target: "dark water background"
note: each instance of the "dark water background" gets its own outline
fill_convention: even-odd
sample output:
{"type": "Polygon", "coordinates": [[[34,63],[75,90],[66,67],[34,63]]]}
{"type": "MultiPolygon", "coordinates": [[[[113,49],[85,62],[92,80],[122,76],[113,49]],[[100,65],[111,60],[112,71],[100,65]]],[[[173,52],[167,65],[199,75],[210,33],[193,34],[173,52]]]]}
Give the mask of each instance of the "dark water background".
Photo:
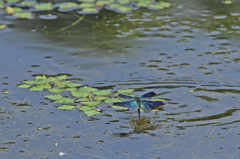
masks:
{"type": "Polygon", "coordinates": [[[238,158],[240,146],[239,116],[240,70],[240,46],[239,42],[240,26],[240,5],[238,1],[228,5],[220,1],[183,1],[172,2],[173,6],[166,10],[155,11],[140,9],[129,14],[119,14],[105,9],[94,15],[88,15],[77,25],[60,33],[51,33],[75,22],[80,17],[70,13],[58,13],[58,18],[54,20],[47,20],[41,19],[37,16],[30,20],[9,19],[6,15],[0,15],[0,22],[8,25],[8,29],[0,30],[0,69],[1,91],[10,91],[10,94],[2,94],[0,113],[1,124],[0,158],[59,158],[59,152],[67,153],[62,158],[159,158],[163,159],[178,158],[233,158],[238,158]],[[126,89],[135,88],[134,94],[138,95],[154,90],[160,98],[166,99],[166,104],[160,112],[141,113],[150,122],[148,127],[141,131],[130,122],[138,117],[136,111],[118,111],[109,107],[112,105],[103,103],[97,107],[104,111],[100,114],[89,118],[77,109],[68,111],[57,110],[53,103],[43,97],[48,92],[30,92],[26,89],[19,89],[15,87],[24,80],[31,80],[35,74],[69,74],[73,78],[79,80],[83,84],[98,88],[126,89]],[[46,26],[46,30],[41,30],[46,26]],[[58,143],[57,147],[53,143],[58,143]]]}

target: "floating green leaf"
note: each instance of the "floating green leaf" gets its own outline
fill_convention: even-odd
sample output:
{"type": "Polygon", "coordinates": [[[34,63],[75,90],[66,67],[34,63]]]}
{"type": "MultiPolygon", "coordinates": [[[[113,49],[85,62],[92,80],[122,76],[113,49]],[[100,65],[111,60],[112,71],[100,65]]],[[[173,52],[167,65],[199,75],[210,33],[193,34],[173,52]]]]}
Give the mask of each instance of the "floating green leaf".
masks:
{"type": "Polygon", "coordinates": [[[79,87],[83,85],[81,84],[75,83],[71,83],[66,86],[71,87],[79,87]]]}
{"type": "Polygon", "coordinates": [[[37,80],[34,82],[38,85],[44,84],[48,82],[46,81],[41,80],[37,80]]]}
{"type": "Polygon", "coordinates": [[[43,80],[43,76],[36,76],[35,79],[36,81],[43,80]]]}
{"type": "Polygon", "coordinates": [[[95,107],[83,106],[82,107],[81,105],[80,110],[85,111],[87,111],[95,109],[95,107]]]}
{"type": "Polygon", "coordinates": [[[53,77],[50,77],[45,80],[48,82],[52,82],[59,81],[57,79],[53,77]]]}
{"type": "Polygon", "coordinates": [[[20,12],[22,13],[16,12],[18,13],[15,13],[12,15],[18,18],[25,19],[30,19],[32,16],[31,12],[20,12]]]}
{"type": "Polygon", "coordinates": [[[109,7],[112,8],[117,8],[122,6],[119,4],[110,4],[109,7]]]}
{"type": "Polygon", "coordinates": [[[29,91],[43,91],[43,88],[38,87],[34,86],[30,88],[29,91]]]}
{"type": "Polygon", "coordinates": [[[120,6],[122,7],[118,7],[117,9],[122,12],[128,12],[132,10],[132,7],[120,6]]]}
{"type": "Polygon", "coordinates": [[[111,93],[111,89],[109,89],[107,90],[93,91],[92,93],[98,96],[110,95],[111,93]]]}
{"type": "Polygon", "coordinates": [[[61,87],[65,87],[71,82],[69,81],[65,81],[63,82],[55,82],[57,86],[61,87]]]}
{"type": "Polygon", "coordinates": [[[64,80],[68,77],[66,75],[63,75],[55,77],[59,80],[64,80]]]}
{"type": "Polygon", "coordinates": [[[137,6],[142,7],[147,7],[149,3],[142,1],[143,2],[139,2],[135,5],[137,6]]]}
{"type": "Polygon", "coordinates": [[[92,110],[88,111],[83,111],[85,115],[86,114],[87,116],[91,116],[95,115],[100,114],[100,112],[95,110],[92,110]]]}
{"type": "Polygon", "coordinates": [[[109,99],[105,100],[105,103],[110,104],[111,103],[118,102],[122,102],[122,101],[116,98],[111,98],[113,99],[109,99]]]}
{"type": "Polygon", "coordinates": [[[83,105],[94,106],[98,105],[102,102],[100,101],[89,101],[87,102],[82,102],[83,105]]]}
{"type": "Polygon", "coordinates": [[[71,95],[74,97],[86,97],[90,94],[87,92],[79,92],[71,91],[71,95]]]}
{"type": "Polygon", "coordinates": [[[79,89],[79,92],[90,92],[98,90],[97,89],[85,86],[83,88],[79,89]]]}
{"type": "Polygon", "coordinates": [[[9,3],[19,2],[21,0],[7,0],[8,4],[9,3]]]}
{"type": "Polygon", "coordinates": [[[79,6],[82,8],[91,7],[95,7],[95,4],[93,3],[81,3],[79,6]]]}
{"type": "Polygon", "coordinates": [[[69,98],[63,97],[65,98],[60,99],[54,102],[57,103],[74,103],[74,100],[69,98]]]}
{"type": "Polygon", "coordinates": [[[117,89],[118,93],[124,94],[128,94],[133,92],[135,90],[133,89],[126,89],[124,90],[118,90],[117,89]]]}
{"type": "Polygon", "coordinates": [[[0,24],[0,29],[5,29],[7,25],[3,24],[0,24]]]}
{"type": "Polygon", "coordinates": [[[76,101],[83,102],[89,101],[89,99],[87,98],[79,98],[81,99],[77,99],[76,101]]]}
{"type": "Polygon", "coordinates": [[[154,99],[154,101],[167,101],[164,99],[160,99],[156,98],[158,99],[154,99]]]}
{"type": "Polygon", "coordinates": [[[128,0],[117,0],[119,4],[127,4],[131,2],[128,0]]]}
{"type": "Polygon", "coordinates": [[[84,13],[88,13],[92,12],[97,13],[98,11],[98,9],[94,8],[85,8],[81,11],[84,13]]]}
{"type": "Polygon", "coordinates": [[[110,98],[108,97],[95,96],[94,99],[94,100],[98,101],[102,101],[110,98]]]}
{"type": "Polygon", "coordinates": [[[59,88],[55,88],[51,89],[48,89],[49,92],[56,93],[60,93],[64,91],[63,89],[59,88]]]}
{"type": "Polygon", "coordinates": [[[62,99],[64,97],[62,95],[58,94],[54,95],[45,95],[44,97],[49,99],[54,100],[62,99]]]}
{"type": "Polygon", "coordinates": [[[37,4],[33,7],[36,9],[41,10],[52,10],[52,3],[50,2],[48,3],[43,3],[37,4]]]}
{"type": "Polygon", "coordinates": [[[60,9],[66,9],[78,7],[80,6],[76,3],[72,2],[66,2],[68,3],[64,3],[59,6],[60,9]]]}
{"type": "Polygon", "coordinates": [[[3,8],[5,8],[5,5],[1,4],[0,5],[1,10],[3,8]]]}
{"type": "Polygon", "coordinates": [[[68,91],[77,92],[77,89],[75,88],[66,88],[65,91],[68,91]]]}
{"type": "Polygon", "coordinates": [[[27,6],[31,6],[35,4],[37,2],[35,1],[23,1],[22,0],[21,5],[27,6]]]}
{"type": "Polygon", "coordinates": [[[76,106],[68,105],[63,105],[59,107],[56,109],[69,110],[70,110],[74,108],[76,106]]]}
{"type": "Polygon", "coordinates": [[[115,109],[128,110],[128,108],[126,107],[117,106],[113,106],[111,107],[115,109]]]}
{"type": "Polygon", "coordinates": [[[47,84],[43,85],[36,85],[36,87],[46,89],[52,88],[50,84],[47,84]]]}
{"type": "Polygon", "coordinates": [[[172,5],[168,2],[164,2],[162,1],[156,4],[150,4],[149,7],[153,9],[163,9],[171,6],[172,5]]]}
{"type": "Polygon", "coordinates": [[[110,1],[100,0],[96,2],[96,6],[99,6],[108,5],[112,3],[110,1]]]}
{"type": "Polygon", "coordinates": [[[24,83],[31,84],[35,84],[35,81],[23,81],[24,83]]]}
{"type": "Polygon", "coordinates": [[[21,85],[19,85],[18,88],[29,88],[30,86],[31,85],[23,84],[21,85]]]}
{"type": "Polygon", "coordinates": [[[194,93],[194,90],[189,90],[190,93],[194,93]]]}
{"type": "Polygon", "coordinates": [[[92,3],[96,0],[80,0],[80,2],[88,2],[88,3],[92,2],[92,3]]]}

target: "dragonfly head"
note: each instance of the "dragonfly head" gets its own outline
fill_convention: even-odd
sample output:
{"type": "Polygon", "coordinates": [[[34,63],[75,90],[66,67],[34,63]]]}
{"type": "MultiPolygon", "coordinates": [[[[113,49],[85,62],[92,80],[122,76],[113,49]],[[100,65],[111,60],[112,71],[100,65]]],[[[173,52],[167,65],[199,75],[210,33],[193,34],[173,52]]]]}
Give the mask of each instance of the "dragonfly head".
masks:
{"type": "Polygon", "coordinates": [[[135,96],[135,100],[137,103],[139,107],[140,108],[141,108],[140,99],[138,96],[135,96]]]}

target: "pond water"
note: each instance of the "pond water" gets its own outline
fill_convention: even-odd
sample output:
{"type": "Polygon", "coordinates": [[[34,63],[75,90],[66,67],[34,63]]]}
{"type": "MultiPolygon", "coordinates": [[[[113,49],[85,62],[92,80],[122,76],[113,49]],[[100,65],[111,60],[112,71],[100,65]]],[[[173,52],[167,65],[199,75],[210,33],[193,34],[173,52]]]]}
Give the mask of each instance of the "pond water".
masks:
{"type": "MultiPolygon", "coordinates": [[[[73,25],[83,15],[78,15],[74,12],[63,13],[56,11],[50,13],[57,15],[57,19],[41,19],[40,15],[45,12],[37,12],[33,19],[13,19],[2,11],[0,15],[0,23],[8,26],[0,32],[0,45],[1,55],[0,70],[2,97],[0,111],[1,126],[0,153],[1,158],[59,158],[60,153],[66,153],[63,158],[159,158],[163,159],[176,158],[236,158],[240,155],[239,110],[240,88],[240,59],[239,55],[240,49],[239,41],[240,27],[240,3],[228,1],[197,1],[183,0],[176,2],[171,1],[172,7],[161,10],[152,10],[141,8],[127,14],[122,14],[109,10],[103,9],[97,14],[86,15],[77,24],[73,25]],[[34,75],[44,75],[67,74],[70,79],[77,81],[84,85],[100,89],[110,88],[114,91],[121,89],[134,89],[133,95],[140,95],[152,91],[156,92],[158,98],[165,99],[165,104],[163,108],[156,112],[141,113],[146,126],[140,127],[136,124],[138,117],[137,110],[124,111],[113,109],[111,104],[102,103],[97,107],[103,111],[95,116],[89,117],[77,109],[71,110],[60,110],[56,108],[56,104],[43,97],[50,92],[33,92],[16,87],[24,80],[32,80],[34,75]],[[4,95],[4,91],[10,92],[4,95]]],[[[70,96],[66,92],[65,96],[70,96]]]]}

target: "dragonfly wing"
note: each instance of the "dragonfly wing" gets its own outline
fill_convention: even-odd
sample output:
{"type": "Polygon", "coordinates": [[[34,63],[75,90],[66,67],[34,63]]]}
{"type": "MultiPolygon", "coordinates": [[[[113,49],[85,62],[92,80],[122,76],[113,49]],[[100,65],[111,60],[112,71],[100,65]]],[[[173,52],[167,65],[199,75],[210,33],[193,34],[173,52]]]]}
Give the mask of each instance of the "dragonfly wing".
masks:
{"type": "Polygon", "coordinates": [[[134,99],[136,98],[131,96],[120,94],[119,93],[119,97],[127,99],[134,99]]]}
{"type": "Polygon", "coordinates": [[[141,108],[146,111],[152,110],[164,105],[166,104],[161,101],[155,101],[141,100],[141,108]]]}
{"type": "Polygon", "coordinates": [[[117,102],[113,103],[113,105],[122,106],[133,109],[137,109],[138,107],[138,105],[136,101],[128,101],[124,102],[117,102]]]}
{"type": "Polygon", "coordinates": [[[141,98],[149,98],[155,96],[157,94],[154,92],[149,92],[141,96],[139,97],[141,98]]]}

